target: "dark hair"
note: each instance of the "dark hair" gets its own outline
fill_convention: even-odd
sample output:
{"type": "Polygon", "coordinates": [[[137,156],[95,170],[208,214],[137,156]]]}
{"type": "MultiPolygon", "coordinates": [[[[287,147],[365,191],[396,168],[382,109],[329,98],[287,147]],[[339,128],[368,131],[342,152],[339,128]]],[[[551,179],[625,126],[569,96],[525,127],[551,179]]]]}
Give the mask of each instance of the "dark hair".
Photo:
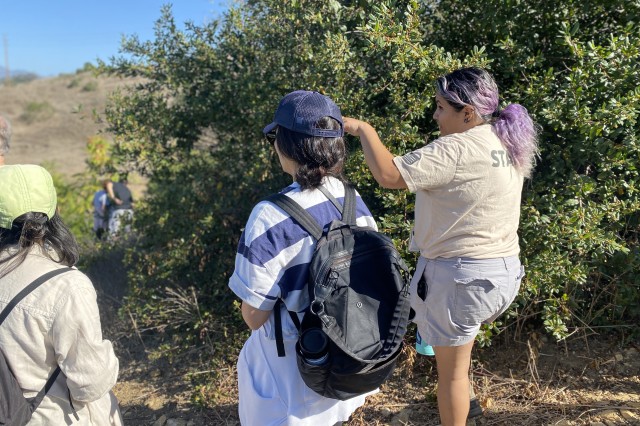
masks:
{"type": "Polygon", "coordinates": [[[499,96],[497,86],[492,76],[484,69],[472,67],[458,69],[436,80],[436,92],[441,96],[453,107],[460,112],[467,104],[474,107],[476,114],[486,122],[493,124],[496,133],[507,150],[510,158],[515,165],[525,177],[530,177],[538,151],[537,140],[539,129],[523,106],[518,104],[510,104],[503,110],[499,110],[499,96]]]}
{"type": "MultiPolygon", "coordinates": [[[[300,166],[296,174],[295,179],[300,185],[302,189],[316,188],[321,185],[324,176],[332,176],[344,181],[343,172],[344,163],[346,158],[346,148],[342,137],[333,138],[311,136],[289,130],[279,125],[276,138],[277,147],[283,155],[297,162],[300,166]]],[[[320,119],[316,124],[319,129],[340,129],[340,122],[328,116],[320,119]]]]}
{"type": "Polygon", "coordinates": [[[79,258],[79,249],[76,239],[57,213],[49,220],[44,213],[30,212],[20,216],[14,220],[11,229],[0,228],[0,251],[4,250],[11,246],[17,246],[17,252],[1,260],[0,265],[9,264],[11,261],[11,266],[3,271],[0,277],[4,276],[15,269],[23,263],[28,253],[33,246],[40,246],[44,248],[51,249],[56,253],[56,258],[51,257],[47,249],[45,253],[52,261],[68,266],[72,266],[76,264],[79,258]]]}

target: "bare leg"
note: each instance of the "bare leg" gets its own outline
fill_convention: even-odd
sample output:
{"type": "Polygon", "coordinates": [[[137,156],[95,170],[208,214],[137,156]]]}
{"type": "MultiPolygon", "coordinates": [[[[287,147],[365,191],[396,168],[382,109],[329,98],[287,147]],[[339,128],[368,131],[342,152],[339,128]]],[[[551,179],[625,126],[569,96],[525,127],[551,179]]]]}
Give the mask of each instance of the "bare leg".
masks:
{"type": "Polygon", "coordinates": [[[435,347],[438,376],[438,387],[437,391],[438,407],[442,426],[465,426],[470,405],[469,400],[470,381],[469,380],[469,371],[471,359],[471,352],[473,345],[473,340],[465,345],[452,347],[443,347],[439,346],[435,347]]]}

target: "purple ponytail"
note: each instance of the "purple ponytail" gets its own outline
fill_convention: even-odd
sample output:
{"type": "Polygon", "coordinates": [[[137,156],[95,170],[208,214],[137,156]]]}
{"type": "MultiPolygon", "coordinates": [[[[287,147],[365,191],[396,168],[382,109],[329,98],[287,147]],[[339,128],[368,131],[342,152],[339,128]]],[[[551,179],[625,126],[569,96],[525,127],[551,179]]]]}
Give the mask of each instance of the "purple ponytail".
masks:
{"type": "Polygon", "coordinates": [[[494,126],[496,133],[507,150],[512,161],[525,177],[531,177],[532,170],[535,164],[535,158],[538,153],[537,141],[538,131],[537,127],[529,115],[527,109],[519,104],[511,104],[501,111],[497,119],[495,119],[494,126]]]}
{"type": "Polygon", "coordinates": [[[537,143],[538,129],[525,108],[518,104],[511,104],[500,112],[498,105],[499,101],[498,88],[492,76],[484,69],[472,67],[455,70],[451,73],[439,78],[436,82],[436,91],[459,112],[467,105],[472,106],[478,116],[488,123],[492,123],[498,136],[508,152],[510,158],[517,169],[526,177],[530,177],[535,163],[535,159],[538,153],[537,143]]]}

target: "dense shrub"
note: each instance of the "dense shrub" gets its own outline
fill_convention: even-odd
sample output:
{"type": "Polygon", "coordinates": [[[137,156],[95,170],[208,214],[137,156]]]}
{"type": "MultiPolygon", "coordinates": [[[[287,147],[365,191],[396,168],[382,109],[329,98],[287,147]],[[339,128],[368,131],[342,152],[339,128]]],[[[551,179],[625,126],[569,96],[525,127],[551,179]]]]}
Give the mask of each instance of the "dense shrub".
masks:
{"type": "Polygon", "coordinates": [[[639,266],[637,242],[639,199],[638,194],[639,136],[638,113],[640,105],[639,27],[636,18],[640,13],[640,4],[635,1],[597,1],[542,2],[486,1],[443,2],[428,22],[440,31],[429,32],[428,42],[442,46],[452,53],[463,54],[470,45],[482,45],[492,60],[491,68],[498,78],[505,100],[523,103],[543,127],[541,142],[542,155],[533,180],[525,192],[521,230],[523,253],[529,271],[525,288],[518,299],[525,317],[540,318],[549,332],[559,339],[577,328],[598,325],[633,324],[639,317],[640,281],[634,272],[639,266]]]}
{"type": "MultiPolygon", "coordinates": [[[[130,254],[133,303],[148,317],[161,312],[160,296],[164,287],[198,288],[203,306],[217,321],[234,311],[226,282],[232,270],[237,239],[255,201],[287,184],[260,132],[283,94],[295,89],[316,89],[334,98],[346,115],[359,116],[373,123],[390,149],[398,155],[433,139],[436,128],[432,120],[434,77],[464,64],[486,66],[496,75],[505,102],[523,103],[542,128],[540,162],[524,193],[521,231],[524,262],[528,270],[523,289],[510,314],[543,326],[558,339],[586,326],[636,324],[640,316],[639,280],[632,272],[638,269],[638,108],[639,102],[638,25],[629,19],[640,14],[638,2],[552,1],[534,5],[516,1],[368,1],[254,0],[230,9],[221,22],[178,30],[167,7],[156,25],[156,40],[141,42],[133,36],[122,45],[128,56],[100,66],[103,71],[145,78],[133,90],[114,94],[106,113],[116,140],[112,153],[120,168],[137,170],[151,178],[147,202],[139,208],[134,224],[141,238],[130,254]]],[[[357,142],[350,140],[349,178],[356,183],[384,230],[390,233],[401,248],[406,249],[413,213],[413,197],[406,192],[381,190],[371,179],[357,142]]],[[[480,340],[486,344],[499,327],[487,327],[480,340]]]]}

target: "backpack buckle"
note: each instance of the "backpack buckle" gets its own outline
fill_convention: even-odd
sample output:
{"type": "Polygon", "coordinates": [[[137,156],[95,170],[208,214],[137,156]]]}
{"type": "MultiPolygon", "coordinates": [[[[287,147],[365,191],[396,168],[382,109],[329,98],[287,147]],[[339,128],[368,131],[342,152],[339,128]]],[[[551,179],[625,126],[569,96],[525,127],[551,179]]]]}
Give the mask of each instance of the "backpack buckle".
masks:
{"type": "Polygon", "coordinates": [[[320,317],[325,315],[324,304],[324,302],[316,299],[313,300],[310,306],[310,311],[314,314],[320,317]]]}

